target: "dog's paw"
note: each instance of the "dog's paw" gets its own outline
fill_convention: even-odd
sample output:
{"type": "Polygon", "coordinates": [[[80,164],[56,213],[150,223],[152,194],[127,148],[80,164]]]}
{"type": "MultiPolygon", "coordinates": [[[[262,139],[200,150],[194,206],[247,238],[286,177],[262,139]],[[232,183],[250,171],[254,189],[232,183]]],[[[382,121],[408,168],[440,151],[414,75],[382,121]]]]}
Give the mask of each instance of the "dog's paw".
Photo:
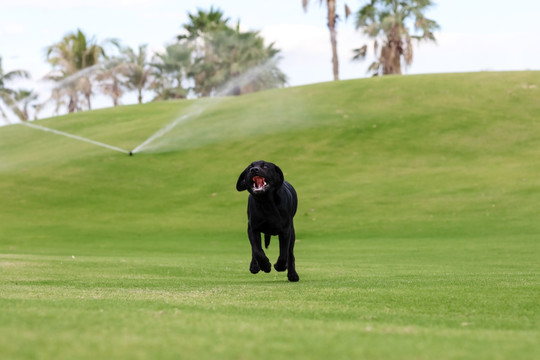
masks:
{"type": "Polygon", "coordinates": [[[269,260],[264,253],[262,253],[256,255],[256,261],[261,270],[265,272],[265,273],[269,273],[271,270],[271,264],[269,260]]]}
{"type": "Polygon", "coordinates": [[[299,277],[296,271],[289,271],[287,275],[288,276],[288,280],[292,282],[297,282],[299,281],[299,277]]]}
{"type": "Polygon", "coordinates": [[[260,270],[260,268],[256,260],[254,259],[253,258],[250,265],[250,269],[249,269],[252,274],[257,274],[260,270]]]}
{"type": "Polygon", "coordinates": [[[287,268],[287,262],[285,261],[280,261],[278,258],[278,260],[274,265],[275,270],[279,272],[282,272],[286,270],[287,268]]]}
{"type": "Polygon", "coordinates": [[[261,264],[261,260],[259,260],[259,265],[261,269],[262,270],[266,273],[272,272],[271,271],[271,264],[267,257],[266,259],[265,257],[261,264]]]}

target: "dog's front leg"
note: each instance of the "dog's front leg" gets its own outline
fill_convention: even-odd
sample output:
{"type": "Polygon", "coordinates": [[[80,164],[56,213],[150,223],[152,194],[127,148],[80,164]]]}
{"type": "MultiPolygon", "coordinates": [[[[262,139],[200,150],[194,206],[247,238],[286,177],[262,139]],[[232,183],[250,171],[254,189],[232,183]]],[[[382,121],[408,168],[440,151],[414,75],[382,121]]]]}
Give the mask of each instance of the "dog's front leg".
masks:
{"type": "Polygon", "coordinates": [[[258,273],[261,269],[268,274],[271,270],[271,265],[269,260],[262,249],[261,236],[260,232],[253,231],[251,225],[248,225],[248,236],[251,244],[252,250],[252,260],[250,266],[250,271],[254,274],[258,273]]]}
{"type": "Polygon", "coordinates": [[[291,238],[291,234],[290,230],[279,234],[279,248],[280,248],[278,260],[274,265],[275,270],[279,272],[285,271],[287,269],[288,263],[289,251],[291,238]]]}

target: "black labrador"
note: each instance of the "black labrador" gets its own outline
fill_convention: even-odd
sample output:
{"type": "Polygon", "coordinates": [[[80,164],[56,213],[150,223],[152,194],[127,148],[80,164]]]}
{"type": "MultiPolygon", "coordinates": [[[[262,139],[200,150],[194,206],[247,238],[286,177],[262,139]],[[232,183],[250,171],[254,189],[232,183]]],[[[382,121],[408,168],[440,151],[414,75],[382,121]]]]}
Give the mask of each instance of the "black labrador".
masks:
{"type": "Polygon", "coordinates": [[[268,274],[271,270],[271,265],[261,246],[261,233],[265,234],[265,246],[268,247],[272,235],[279,235],[280,256],[274,266],[275,270],[280,271],[288,270],[288,281],[295,282],[300,280],[295,268],[295,258],[293,252],[295,240],[295,233],[293,219],[297,209],[297,195],[293,186],[284,180],[283,173],[279,167],[272,163],[264,161],[256,161],[249,165],[239,176],[236,187],[238,191],[248,190],[249,194],[247,211],[248,217],[248,234],[252,249],[252,258],[250,266],[251,273],[255,274],[262,270],[268,274]]]}

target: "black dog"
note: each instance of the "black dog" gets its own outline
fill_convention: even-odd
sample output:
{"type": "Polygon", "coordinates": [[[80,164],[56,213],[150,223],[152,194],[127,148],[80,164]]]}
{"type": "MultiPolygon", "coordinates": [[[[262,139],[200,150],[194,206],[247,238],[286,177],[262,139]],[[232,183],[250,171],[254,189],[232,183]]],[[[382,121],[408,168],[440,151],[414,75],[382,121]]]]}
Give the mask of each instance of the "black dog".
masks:
{"type": "Polygon", "coordinates": [[[274,266],[275,270],[280,271],[288,270],[288,280],[294,282],[298,281],[299,277],[295,269],[295,258],[293,252],[295,240],[295,234],[293,219],[297,209],[297,195],[293,186],[286,181],[280,168],[273,163],[262,161],[256,161],[247,167],[239,177],[236,187],[238,191],[248,190],[250,194],[248,201],[248,234],[252,249],[252,256],[250,271],[255,274],[262,270],[267,273],[271,271],[271,265],[262,248],[261,241],[261,233],[265,233],[265,246],[268,247],[271,235],[279,235],[280,256],[274,266]]]}

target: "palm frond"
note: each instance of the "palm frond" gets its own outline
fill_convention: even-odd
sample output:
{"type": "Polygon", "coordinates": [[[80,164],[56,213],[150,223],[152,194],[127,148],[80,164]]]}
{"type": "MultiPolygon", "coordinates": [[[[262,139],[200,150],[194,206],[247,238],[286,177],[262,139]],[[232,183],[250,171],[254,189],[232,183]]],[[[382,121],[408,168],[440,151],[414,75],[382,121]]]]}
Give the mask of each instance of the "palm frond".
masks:
{"type": "Polygon", "coordinates": [[[377,76],[379,74],[379,70],[381,66],[381,63],[377,61],[373,61],[375,62],[371,63],[367,70],[367,72],[373,72],[373,76],[377,76]]]}
{"type": "Polygon", "coordinates": [[[354,57],[351,59],[357,61],[364,60],[367,54],[367,45],[363,45],[362,47],[355,49],[353,49],[354,57]]]}
{"type": "Polygon", "coordinates": [[[345,6],[345,17],[346,19],[350,16],[352,12],[348,5],[346,3],[345,6]]]}
{"type": "Polygon", "coordinates": [[[8,94],[4,94],[3,96],[0,92],[0,97],[5,105],[21,120],[25,121],[25,117],[23,113],[19,108],[17,105],[17,102],[14,95],[8,94]]]}
{"type": "Polygon", "coordinates": [[[30,78],[30,74],[28,71],[22,70],[13,70],[3,75],[3,80],[9,81],[17,79],[23,79],[30,78]]]}

